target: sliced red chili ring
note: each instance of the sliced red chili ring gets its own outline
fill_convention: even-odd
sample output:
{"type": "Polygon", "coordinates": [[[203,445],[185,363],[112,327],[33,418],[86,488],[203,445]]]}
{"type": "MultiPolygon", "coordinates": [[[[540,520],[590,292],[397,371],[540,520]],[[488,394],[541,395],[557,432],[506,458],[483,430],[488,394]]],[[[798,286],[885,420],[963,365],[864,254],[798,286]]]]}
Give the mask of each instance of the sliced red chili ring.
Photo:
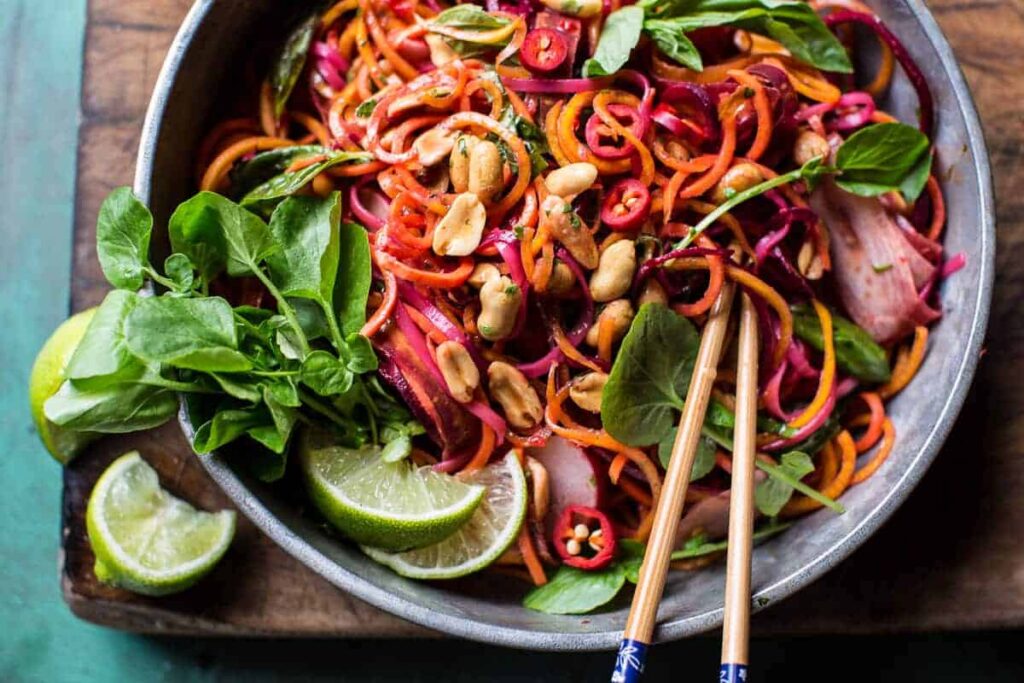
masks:
{"type": "Polygon", "coordinates": [[[617,231],[630,231],[639,227],[649,215],[652,201],[650,192],[646,186],[637,179],[624,179],[617,182],[607,194],[601,209],[601,221],[611,229],[617,231]]]}
{"type": "MultiPolygon", "coordinates": [[[[595,155],[602,158],[612,160],[625,158],[631,155],[634,151],[633,145],[622,138],[596,114],[588,120],[585,129],[585,137],[588,145],[595,155]]],[[[638,111],[634,107],[620,103],[608,104],[608,111],[637,137],[641,137],[643,125],[638,111]]]]}
{"type": "Polygon", "coordinates": [[[520,57],[524,66],[532,72],[543,74],[551,73],[559,68],[565,61],[568,56],[568,43],[561,32],[555,29],[535,28],[528,33],[520,49],[520,57]]]}
{"type": "Polygon", "coordinates": [[[580,505],[575,505],[565,508],[556,527],[557,533],[554,539],[556,551],[566,565],[585,570],[598,570],[610,564],[614,556],[617,543],[614,527],[606,515],[597,509],[580,505]]]}

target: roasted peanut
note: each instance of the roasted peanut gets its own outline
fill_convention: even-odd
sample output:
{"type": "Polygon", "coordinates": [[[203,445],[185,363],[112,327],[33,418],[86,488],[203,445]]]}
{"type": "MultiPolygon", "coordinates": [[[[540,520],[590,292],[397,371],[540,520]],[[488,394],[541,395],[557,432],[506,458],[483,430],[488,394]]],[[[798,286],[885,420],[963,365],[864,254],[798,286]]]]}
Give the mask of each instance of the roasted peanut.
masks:
{"type": "Polygon", "coordinates": [[[590,18],[599,15],[602,11],[603,5],[601,0],[542,0],[543,4],[552,10],[561,14],[584,18],[590,18]]]}
{"type": "Polygon", "coordinates": [[[482,201],[488,202],[503,189],[503,172],[501,156],[496,143],[485,140],[474,145],[470,153],[468,186],[470,191],[477,195],[482,201]]]}
{"type": "Polygon", "coordinates": [[[742,162],[729,169],[715,187],[712,192],[712,200],[717,204],[721,204],[737,193],[744,191],[764,181],[764,176],[760,169],[752,163],[742,162]]]}
{"type": "Polygon", "coordinates": [[[550,489],[549,476],[545,466],[532,457],[526,456],[526,468],[529,473],[532,493],[531,517],[535,520],[543,520],[547,514],[550,498],[550,489]]]}
{"type": "Polygon", "coordinates": [[[500,404],[509,423],[515,428],[521,430],[528,430],[539,424],[543,417],[543,409],[537,393],[522,372],[511,365],[501,361],[494,361],[488,368],[488,385],[491,396],[500,404]]]}
{"type": "Polygon", "coordinates": [[[802,165],[814,158],[821,157],[823,161],[827,161],[831,153],[831,149],[827,140],[819,134],[809,130],[803,130],[797,137],[793,149],[793,158],[796,163],[802,165]]]}
{"type": "Polygon", "coordinates": [[[432,166],[442,161],[451,154],[455,142],[453,134],[435,127],[422,134],[414,140],[413,147],[417,153],[419,162],[426,167],[432,166]]]}
{"type": "Polygon", "coordinates": [[[592,187],[596,181],[598,173],[597,169],[593,164],[586,162],[578,162],[553,170],[545,179],[545,183],[549,192],[564,198],[568,199],[592,187]]]}
{"type": "Polygon", "coordinates": [[[816,251],[812,242],[806,241],[802,245],[798,253],[797,260],[798,271],[805,277],[810,280],[816,280],[821,279],[824,270],[823,265],[816,251]]]}
{"type": "Polygon", "coordinates": [[[548,283],[546,291],[552,295],[561,296],[566,294],[572,290],[576,282],[576,278],[570,267],[566,264],[560,261],[556,261],[553,267],[548,283]]]}
{"type": "Polygon", "coordinates": [[[589,330],[585,340],[588,345],[596,347],[598,343],[599,331],[603,320],[607,319],[611,321],[612,327],[612,339],[613,343],[621,340],[629,329],[635,314],[632,304],[626,299],[618,299],[606,305],[599,315],[596,322],[589,330]]]}
{"type": "Polygon", "coordinates": [[[482,288],[487,281],[497,278],[501,276],[499,269],[494,264],[483,262],[477,264],[467,280],[469,285],[477,289],[482,288]]]}
{"type": "Polygon", "coordinates": [[[481,311],[476,321],[479,332],[482,337],[490,341],[496,341],[506,338],[513,330],[519,310],[522,298],[522,292],[507,276],[487,280],[480,291],[481,311]]]}
{"type": "Polygon", "coordinates": [[[437,34],[427,33],[424,38],[429,49],[431,61],[435,67],[440,68],[458,58],[458,54],[450,47],[443,37],[437,34]]]}
{"type": "Polygon", "coordinates": [[[470,172],[470,157],[473,147],[480,142],[480,138],[470,135],[459,135],[456,140],[451,152],[449,173],[454,191],[460,193],[468,191],[470,172]]]}
{"type": "Polygon", "coordinates": [[[648,303],[659,303],[666,306],[668,302],[668,296],[663,286],[655,279],[652,277],[647,279],[641,289],[637,304],[638,308],[648,303]]]}
{"type": "Polygon", "coordinates": [[[608,380],[608,375],[601,372],[589,372],[576,380],[569,386],[569,395],[573,402],[582,409],[592,413],[600,413],[601,407],[601,401],[603,389],[608,380]]]}
{"type": "Polygon", "coordinates": [[[432,244],[434,252],[443,256],[464,256],[470,254],[479,246],[486,221],[486,211],[476,195],[469,193],[463,193],[458,196],[449,208],[448,212],[435,227],[432,244]]]}
{"type": "Polygon", "coordinates": [[[590,232],[575,213],[569,203],[557,195],[549,195],[542,203],[540,220],[546,222],[548,228],[551,233],[572,255],[579,262],[582,267],[592,270],[598,266],[599,258],[598,248],[590,232]]]}
{"type": "Polygon", "coordinates": [[[631,285],[636,266],[635,242],[631,240],[624,239],[613,243],[607,247],[600,257],[598,266],[590,278],[590,289],[595,302],[608,302],[623,296],[629,289],[631,285]]]}
{"type": "Polygon", "coordinates": [[[461,403],[468,403],[472,400],[474,392],[480,383],[480,374],[478,369],[466,348],[460,343],[448,340],[437,347],[436,352],[437,363],[450,393],[455,400],[461,403]]]}

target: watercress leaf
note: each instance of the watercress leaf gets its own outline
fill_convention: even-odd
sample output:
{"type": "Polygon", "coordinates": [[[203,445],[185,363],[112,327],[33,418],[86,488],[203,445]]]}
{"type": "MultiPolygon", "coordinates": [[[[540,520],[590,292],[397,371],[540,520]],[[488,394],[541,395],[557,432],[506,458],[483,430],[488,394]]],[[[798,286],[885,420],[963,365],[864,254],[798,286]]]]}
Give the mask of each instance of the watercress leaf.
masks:
{"type": "Polygon", "coordinates": [[[103,433],[127,433],[151,428],[164,424],[176,414],[178,407],[177,395],[172,391],[163,388],[131,383],[117,383],[97,388],[79,388],[69,381],[65,381],[56,394],[45,402],[44,411],[48,420],[66,429],[103,433]]]}
{"type": "Polygon", "coordinates": [[[265,384],[265,388],[271,400],[283,406],[291,408],[296,408],[301,406],[301,400],[299,396],[296,380],[291,377],[279,377],[265,384]]]}
{"type": "Polygon", "coordinates": [[[645,552],[646,547],[644,544],[632,539],[625,538],[619,541],[618,550],[618,558],[617,562],[621,565],[626,579],[632,583],[637,584],[639,577],[639,572],[645,552]]]}
{"type": "Polygon", "coordinates": [[[195,269],[190,259],[184,253],[173,253],[165,260],[164,267],[164,271],[166,275],[174,285],[175,291],[179,293],[186,293],[191,291],[194,283],[195,269]]]}
{"type": "Polygon", "coordinates": [[[920,192],[930,170],[929,142],[927,137],[916,128],[900,123],[882,123],[865,127],[851,135],[839,148],[836,154],[836,165],[841,174],[836,180],[837,185],[849,192],[863,196],[874,196],[906,186],[908,192],[920,192]]]}
{"type": "Polygon", "coordinates": [[[525,596],[523,604],[526,608],[550,614],[581,614],[589,612],[611,601],[620,591],[626,581],[626,574],[621,565],[614,563],[607,568],[597,571],[586,571],[562,565],[547,584],[533,589],[525,596]]]}
{"type": "Polygon", "coordinates": [[[836,417],[830,416],[821,427],[804,440],[792,446],[792,450],[806,453],[813,456],[823,449],[826,443],[832,440],[843,429],[840,423],[836,417]]]}
{"type": "Polygon", "coordinates": [[[755,460],[755,466],[770,476],[755,489],[755,501],[759,510],[770,516],[774,516],[791,497],[793,489],[813,499],[840,514],[845,512],[844,506],[799,480],[813,469],[813,464],[806,453],[799,451],[792,451],[783,455],[779,465],[772,465],[764,462],[759,459],[755,460]],[[777,482],[764,489],[769,480],[777,482]],[[758,499],[758,489],[762,489],[761,493],[758,499]]]}
{"type": "Polygon", "coordinates": [[[287,452],[277,453],[256,443],[249,448],[245,454],[244,463],[248,470],[261,481],[268,483],[272,483],[281,479],[284,475],[287,463],[287,452]]]}
{"type": "Polygon", "coordinates": [[[254,209],[265,213],[271,211],[280,200],[296,193],[323,171],[336,166],[350,162],[361,163],[373,160],[373,155],[365,152],[354,152],[335,150],[329,150],[319,155],[321,159],[294,171],[286,171],[271,178],[248,192],[239,203],[247,209],[254,209]]]}
{"type": "Polygon", "coordinates": [[[282,454],[286,451],[288,441],[294,427],[297,417],[297,411],[292,407],[284,405],[276,400],[274,392],[270,387],[265,387],[263,393],[264,405],[270,416],[271,420],[270,424],[262,424],[249,430],[249,435],[274,453],[282,454]]]}
{"type": "Polygon", "coordinates": [[[627,6],[613,12],[607,16],[593,57],[587,60],[583,67],[583,77],[594,77],[608,75],[617,72],[628,62],[631,53],[638,43],[644,23],[644,9],[634,6],[627,6]]]}
{"type": "MultiPolygon", "coordinates": [[[[694,482],[706,476],[714,469],[717,447],[714,440],[706,436],[702,436],[699,440],[695,457],[690,476],[690,482],[694,482]]],[[[658,443],[658,456],[663,467],[667,468],[669,463],[676,434],[670,433],[658,443]]]]}
{"type": "Polygon", "coordinates": [[[675,411],[681,410],[694,364],[699,343],[697,332],[688,320],[660,304],[646,304],[641,308],[623,342],[602,394],[601,416],[605,429],[615,438],[628,445],[645,446],[659,442],[671,431],[675,421],[675,411]]]}
{"type": "Polygon", "coordinates": [[[644,22],[644,30],[664,54],[685,67],[698,71],[703,70],[703,62],[698,50],[682,29],[671,20],[652,19],[644,22]]]}
{"type": "MultiPolygon", "coordinates": [[[[848,319],[832,312],[833,336],[837,364],[841,369],[857,378],[867,382],[884,383],[890,379],[891,369],[884,350],[872,338],[867,332],[848,319]]],[[[817,350],[822,352],[824,345],[820,320],[812,307],[805,304],[798,304],[792,307],[794,330],[795,335],[817,350]]]]}
{"type": "Polygon", "coordinates": [[[336,192],[326,198],[312,197],[290,197],[278,205],[271,218],[270,229],[280,248],[266,259],[271,278],[284,296],[314,300],[333,315],[332,302],[339,261],[340,240],[339,236],[340,194],[336,192]]]}
{"type": "Polygon", "coordinates": [[[274,312],[269,309],[246,305],[242,305],[234,308],[234,315],[252,326],[257,326],[275,315],[274,312]]]}
{"type": "Polygon", "coordinates": [[[381,458],[384,462],[393,463],[402,461],[411,453],[412,447],[412,441],[408,434],[400,434],[390,441],[386,442],[381,452],[381,458]]]}
{"type": "Polygon", "coordinates": [[[277,58],[269,77],[271,89],[273,94],[275,118],[280,117],[305,64],[315,29],[319,20],[319,16],[315,14],[304,21],[290,34],[277,58]]]}
{"type": "MultiPolygon", "coordinates": [[[[769,476],[755,487],[755,504],[760,512],[769,517],[775,517],[790,499],[794,491],[793,487],[776,476],[769,476]]],[[[801,452],[790,452],[782,455],[779,470],[797,481],[814,470],[814,466],[809,456],[801,452]]]]}
{"type": "Polygon", "coordinates": [[[150,362],[209,372],[242,372],[251,369],[251,363],[239,350],[233,312],[230,305],[220,297],[193,298],[151,297],[140,300],[128,314],[124,326],[124,332],[129,350],[138,357],[150,362]]]}
{"type": "MultiPolygon", "coordinates": [[[[671,554],[671,560],[677,560],[691,559],[725,551],[728,547],[728,541],[709,542],[704,534],[700,534],[689,539],[681,550],[676,551],[671,554]]],[[[788,528],[790,524],[770,520],[767,524],[753,533],[752,540],[758,542],[777,534],[788,528]]]]}
{"type": "Polygon", "coordinates": [[[105,277],[114,287],[135,291],[142,287],[148,262],[148,255],[153,219],[147,207],[138,200],[129,187],[121,187],[112,191],[106,198],[100,208],[96,224],[97,240],[96,245],[98,258],[105,277]]]}
{"type": "Polygon", "coordinates": [[[301,328],[309,341],[327,337],[330,333],[325,313],[321,305],[311,299],[289,298],[288,302],[292,307],[301,328]]]}
{"type": "Polygon", "coordinates": [[[277,246],[269,229],[262,219],[226,198],[213,192],[201,192],[179,206],[172,216],[169,225],[169,232],[173,249],[189,257],[207,283],[226,268],[229,275],[236,277],[255,273],[264,259],[275,251],[277,246]]]}
{"type": "Polygon", "coordinates": [[[200,425],[194,434],[192,446],[197,455],[209,453],[241,437],[251,430],[271,423],[271,418],[264,406],[252,406],[254,407],[224,409],[217,411],[210,420],[200,425]]]}
{"type": "Polygon", "coordinates": [[[339,324],[343,333],[347,335],[357,333],[366,322],[366,307],[372,281],[372,270],[368,235],[366,229],[359,224],[346,222],[341,224],[339,232],[339,262],[334,294],[334,304],[339,324]]]}
{"type": "Polygon", "coordinates": [[[378,367],[378,360],[369,338],[357,333],[346,336],[347,357],[346,362],[348,369],[355,373],[360,374],[376,371],[378,367]]]}
{"type": "Polygon", "coordinates": [[[95,383],[99,380],[106,382],[137,378],[143,371],[145,366],[129,349],[125,339],[124,326],[125,319],[140,299],[136,293],[125,290],[114,290],[109,292],[97,310],[77,348],[69,360],[65,372],[65,377],[81,387],[87,382],[95,383]]]}
{"type": "Polygon", "coordinates": [[[328,154],[332,150],[321,145],[298,145],[290,147],[281,147],[257,153],[250,160],[238,164],[231,173],[231,194],[234,199],[239,199],[258,186],[281,174],[294,163],[301,159],[328,154]]]}
{"type": "Polygon", "coordinates": [[[246,402],[259,402],[261,395],[258,378],[242,374],[217,373],[210,373],[210,375],[225,394],[246,402]]]}
{"type": "Polygon", "coordinates": [[[354,375],[339,359],[326,351],[319,350],[311,353],[303,361],[301,372],[301,381],[322,396],[332,396],[346,393],[353,387],[354,375]]]}

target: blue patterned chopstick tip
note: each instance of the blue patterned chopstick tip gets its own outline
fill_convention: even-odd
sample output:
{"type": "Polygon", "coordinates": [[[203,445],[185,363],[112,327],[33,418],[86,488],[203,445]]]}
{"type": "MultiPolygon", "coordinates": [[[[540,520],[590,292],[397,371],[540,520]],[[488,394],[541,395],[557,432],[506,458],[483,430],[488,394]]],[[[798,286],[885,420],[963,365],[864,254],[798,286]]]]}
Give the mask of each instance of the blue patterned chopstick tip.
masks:
{"type": "Polygon", "coordinates": [[[633,639],[623,639],[618,650],[615,667],[611,677],[611,683],[637,683],[643,674],[648,644],[633,639]]]}
{"type": "Polygon", "coordinates": [[[720,676],[719,683],[745,683],[747,680],[747,664],[723,663],[720,668],[720,676]]]}

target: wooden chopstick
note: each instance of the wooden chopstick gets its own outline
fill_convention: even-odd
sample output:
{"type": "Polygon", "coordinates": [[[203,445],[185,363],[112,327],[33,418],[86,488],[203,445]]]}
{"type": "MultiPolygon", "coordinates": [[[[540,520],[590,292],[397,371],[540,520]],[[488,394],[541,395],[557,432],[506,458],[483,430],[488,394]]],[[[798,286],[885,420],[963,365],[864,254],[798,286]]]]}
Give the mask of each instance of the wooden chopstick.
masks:
{"type": "Polygon", "coordinates": [[[702,338],[667,470],[630,611],[624,631],[611,681],[615,683],[629,683],[639,680],[656,623],[657,609],[661,597],[694,459],[728,324],[734,293],[733,283],[725,283],[712,309],[702,334],[702,338]]]}
{"type": "Polygon", "coordinates": [[[724,616],[720,683],[738,683],[747,679],[749,632],[752,539],[754,516],[754,479],[756,451],[758,380],[758,321],[756,312],[748,295],[743,294],[740,318],[734,436],[733,450],[724,616]]]}

